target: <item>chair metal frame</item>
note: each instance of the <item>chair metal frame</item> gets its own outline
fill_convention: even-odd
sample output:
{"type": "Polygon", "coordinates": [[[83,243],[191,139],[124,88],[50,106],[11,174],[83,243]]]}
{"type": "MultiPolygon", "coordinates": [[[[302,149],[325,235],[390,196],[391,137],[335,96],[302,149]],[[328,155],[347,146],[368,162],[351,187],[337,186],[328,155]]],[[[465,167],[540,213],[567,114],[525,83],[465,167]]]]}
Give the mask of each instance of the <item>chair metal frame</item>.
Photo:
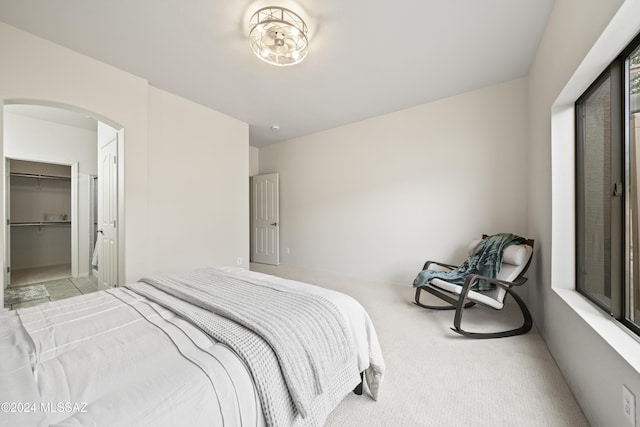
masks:
{"type": "MultiPolygon", "coordinates": [[[[429,284],[416,288],[414,304],[427,309],[444,310],[455,310],[454,325],[451,329],[455,332],[467,337],[479,339],[499,338],[525,334],[532,329],[532,317],[523,300],[512,288],[516,286],[522,286],[527,282],[528,278],[524,276],[530,266],[533,256],[532,252],[525,266],[514,281],[507,281],[476,274],[467,276],[461,290],[460,295],[448,292],[429,284]],[[477,301],[469,301],[467,297],[472,285],[477,280],[483,280],[505,289],[506,293],[504,299],[509,295],[515,300],[521,312],[523,319],[523,324],[519,327],[505,331],[484,333],[467,331],[461,328],[462,317],[464,309],[479,304],[496,310],[500,310],[477,301]],[[442,306],[425,305],[419,301],[422,289],[450,304],[442,306]]],[[[423,270],[427,269],[433,264],[441,266],[452,270],[459,267],[455,265],[429,260],[423,265],[423,270]]],[[[524,244],[534,248],[534,240],[528,239],[524,244]]],[[[483,238],[488,237],[484,234],[483,238]]]]}

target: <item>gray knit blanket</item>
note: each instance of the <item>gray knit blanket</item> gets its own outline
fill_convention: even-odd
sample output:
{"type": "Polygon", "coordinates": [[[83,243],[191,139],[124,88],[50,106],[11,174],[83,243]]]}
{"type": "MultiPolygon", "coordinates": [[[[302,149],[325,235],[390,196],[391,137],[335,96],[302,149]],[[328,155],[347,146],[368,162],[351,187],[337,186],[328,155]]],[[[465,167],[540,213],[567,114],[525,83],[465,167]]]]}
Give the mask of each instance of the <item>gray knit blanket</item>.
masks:
{"type": "Polygon", "coordinates": [[[160,275],[142,279],[143,284],[127,285],[129,289],[173,311],[191,321],[216,340],[230,347],[247,365],[252,375],[268,426],[321,425],[330,411],[360,381],[357,365],[356,351],[343,317],[331,302],[320,296],[281,289],[272,284],[266,285],[213,268],[207,268],[180,274],[160,275]]]}
{"type": "MultiPolygon", "coordinates": [[[[509,233],[501,233],[483,239],[474,249],[465,261],[462,266],[450,271],[443,272],[429,269],[421,271],[414,280],[413,287],[423,286],[429,283],[432,279],[437,278],[459,285],[463,285],[467,277],[472,274],[476,274],[496,279],[501,267],[504,249],[508,246],[514,244],[522,244],[526,242],[525,238],[509,233]]],[[[489,284],[483,280],[477,280],[471,287],[472,290],[483,291],[495,289],[495,285],[489,284]]]]}

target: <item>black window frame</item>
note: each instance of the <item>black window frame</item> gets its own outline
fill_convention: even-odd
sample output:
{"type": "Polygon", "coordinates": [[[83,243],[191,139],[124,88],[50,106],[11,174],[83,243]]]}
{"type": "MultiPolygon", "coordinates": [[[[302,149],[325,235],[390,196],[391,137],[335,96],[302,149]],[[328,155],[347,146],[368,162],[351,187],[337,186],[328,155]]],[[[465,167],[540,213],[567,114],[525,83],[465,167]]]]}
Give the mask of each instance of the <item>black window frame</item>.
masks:
{"type": "MultiPolygon", "coordinates": [[[[640,336],[640,321],[633,322],[627,315],[627,308],[631,297],[628,268],[629,255],[628,250],[629,246],[627,216],[629,209],[628,203],[629,121],[630,107],[627,94],[629,93],[626,59],[640,46],[640,34],[638,34],[606,68],[575,102],[575,270],[576,290],[596,305],[636,334],[640,336]],[[605,288],[609,286],[610,296],[610,304],[608,305],[585,289],[582,271],[584,240],[585,236],[581,232],[585,214],[581,209],[584,199],[584,176],[588,172],[584,170],[584,136],[582,118],[584,114],[584,103],[603,83],[607,78],[610,82],[611,182],[609,183],[611,191],[610,220],[611,229],[610,250],[610,265],[609,276],[605,278],[605,288]],[[617,183],[623,183],[623,191],[620,197],[614,195],[614,187],[617,183]]],[[[640,259],[640,248],[635,248],[634,256],[640,259]]],[[[640,187],[633,190],[640,193],[640,187]]]]}

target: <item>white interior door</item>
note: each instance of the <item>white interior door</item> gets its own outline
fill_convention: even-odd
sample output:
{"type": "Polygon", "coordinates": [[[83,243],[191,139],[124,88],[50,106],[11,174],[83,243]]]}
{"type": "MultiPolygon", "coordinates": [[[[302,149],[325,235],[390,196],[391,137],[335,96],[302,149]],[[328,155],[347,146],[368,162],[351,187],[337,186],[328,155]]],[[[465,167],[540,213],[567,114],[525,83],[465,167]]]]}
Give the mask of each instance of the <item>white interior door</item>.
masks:
{"type": "Polygon", "coordinates": [[[279,176],[277,173],[269,174],[259,175],[252,177],[252,260],[259,263],[279,265],[279,176]]]}
{"type": "MultiPolygon", "coordinates": [[[[5,265],[6,267],[4,273],[4,288],[11,284],[11,274],[10,270],[11,262],[11,237],[10,214],[10,160],[5,157],[5,178],[4,182],[5,206],[5,265]]],[[[3,294],[0,294],[2,298],[3,294]]]]}
{"type": "Polygon", "coordinates": [[[117,179],[117,156],[118,134],[114,132],[113,138],[107,138],[106,142],[100,144],[98,151],[98,240],[97,248],[98,254],[98,279],[101,288],[118,286],[118,234],[117,229],[118,223],[117,216],[118,212],[117,197],[118,184],[117,179]]]}

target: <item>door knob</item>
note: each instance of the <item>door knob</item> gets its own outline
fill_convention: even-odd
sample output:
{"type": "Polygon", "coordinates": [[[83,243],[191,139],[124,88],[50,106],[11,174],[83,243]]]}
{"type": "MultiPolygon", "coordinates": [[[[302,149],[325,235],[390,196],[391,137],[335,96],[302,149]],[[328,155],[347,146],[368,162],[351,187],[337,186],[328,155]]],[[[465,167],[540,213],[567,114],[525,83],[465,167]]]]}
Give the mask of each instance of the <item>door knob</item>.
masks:
{"type": "Polygon", "coordinates": [[[102,232],[104,231],[100,229],[96,231],[98,232],[96,233],[105,234],[102,232]]]}
{"type": "Polygon", "coordinates": [[[272,226],[277,226],[277,222],[275,222],[270,225],[272,226]]]}

